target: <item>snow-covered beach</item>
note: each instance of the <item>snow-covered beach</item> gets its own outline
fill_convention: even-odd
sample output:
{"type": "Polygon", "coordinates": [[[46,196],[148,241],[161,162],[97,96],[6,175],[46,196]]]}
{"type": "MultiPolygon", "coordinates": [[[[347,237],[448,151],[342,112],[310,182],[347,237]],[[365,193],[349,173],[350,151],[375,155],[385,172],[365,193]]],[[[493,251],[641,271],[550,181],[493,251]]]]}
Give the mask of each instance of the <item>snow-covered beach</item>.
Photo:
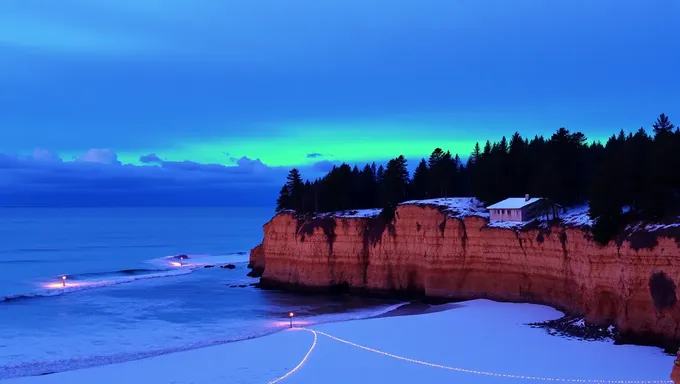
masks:
{"type": "Polygon", "coordinates": [[[265,337],[123,363],[47,375],[9,379],[7,384],[80,383],[159,383],[194,383],[198,384],[247,383],[409,383],[413,382],[434,383],[503,383],[529,381],[648,383],[667,383],[674,358],[665,354],[658,348],[627,345],[614,345],[612,341],[585,341],[550,335],[542,329],[532,328],[526,324],[559,318],[562,314],[557,310],[540,305],[501,303],[485,300],[474,300],[445,306],[445,310],[410,316],[389,316],[305,327],[304,318],[294,318],[295,327],[265,337]]]}

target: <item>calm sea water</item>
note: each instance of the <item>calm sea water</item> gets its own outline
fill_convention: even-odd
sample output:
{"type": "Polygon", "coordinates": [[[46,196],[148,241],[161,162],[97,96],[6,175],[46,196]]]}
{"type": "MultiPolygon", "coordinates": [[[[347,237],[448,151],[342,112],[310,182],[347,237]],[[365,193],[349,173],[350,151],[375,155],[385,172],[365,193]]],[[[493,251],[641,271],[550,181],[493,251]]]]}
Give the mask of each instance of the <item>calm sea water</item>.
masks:
{"type": "Polygon", "coordinates": [[[248,285],[258,280],[246,277],[248,250],[262,241],[261,225],[270,218],[273,210],[262,208],[43,208],[38,209],[2,208],[0,214],[0,379],[80,368],[141,358],[264,335],[285,328],[288,324],[286,313],[296,311],[296,322],[315,323],[373,316],[394,308],[397,303],[354,298],[306,297],[271,291],[263,291],[248,285]],[[180,264],[171,257],[186,253],[191,257],[180,264]],[[236,269],[218,268],[232,262],[236,269]]]}

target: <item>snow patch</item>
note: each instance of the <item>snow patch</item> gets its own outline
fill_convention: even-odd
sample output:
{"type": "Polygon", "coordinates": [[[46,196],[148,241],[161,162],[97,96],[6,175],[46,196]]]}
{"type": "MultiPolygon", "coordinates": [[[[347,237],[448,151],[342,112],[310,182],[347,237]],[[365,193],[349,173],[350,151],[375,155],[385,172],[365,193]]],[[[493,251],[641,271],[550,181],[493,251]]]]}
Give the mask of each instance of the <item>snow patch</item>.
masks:
{"type": "MultiPolygon", "coordinates": [[[[632,232],[636,232],[642,230],[649,232],[654,232],[656,231],[680,227],[680,222],[670,223],[671,224],[649,223],[641,222],[634,225],[630,225],[626,226],[626,230],[632,232]]],[[[680,216],[676,219],[680,220],[680,216]]]]}
{"type": "Polygon", "coordinates": [[[398,205],[433,205],[443,208],[444,212],[451,217],[458,218],[463,218],[469,216],[475,216],[487,218],[489,217],[488,211],[480,201],[473,197],[459,197],[457,198],[444,198],[421,200],[412,200],[401,203],[398,205]]]}
{"type": "Polygon", "coordinates": [[[490,221],[487,225],[487,227],[497,228],[512,229],[519,229],[535,221],[520,222],[516,221],[490,221]]]}
{"type": "Polygon", "coordinates": [[[680,223],[674,223],[670,224],[649,224],[644,227],[647,231],[651,232],[659,230],[668,229],[678,227],[680,227],[680,223]]]}
{"type": "Polygon", "coordinates": [[[361,209],[359,210],[353,210],[341,211],[328,214],[330,216],[341,218],[368,218],[377,217],[383,209],[361,209]]]}
{"type": "Polygon", "coordinates": [[[566,225],[581,227],[591,227],[593,223],[589,216],[589,207],[586,203],[586,205],[578,206],[567,209],[567,212],[560,213],[560,217],[562,221],[566,225]]]}

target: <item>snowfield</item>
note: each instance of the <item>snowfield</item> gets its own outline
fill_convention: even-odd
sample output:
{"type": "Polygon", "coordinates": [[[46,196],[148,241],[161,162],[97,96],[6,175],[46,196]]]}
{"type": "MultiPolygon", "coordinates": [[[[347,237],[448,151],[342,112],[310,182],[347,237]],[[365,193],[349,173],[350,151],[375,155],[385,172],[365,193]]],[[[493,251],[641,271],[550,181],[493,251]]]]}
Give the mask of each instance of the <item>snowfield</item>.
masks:
{"type": "Polygon", "coordinates": [[[615,346],[612,341],[585,341],[549,335],[545,330],[530,327],[526,324],[559,318],[562,314],[553,308],[529,304],[499,303],[487,300],[474,300],[445,306],[443,311],[413,316],[385,317],[314,326],[304,330],[304,319],[296,319],[296,328],[260,338],[118,364],[49,375],[6,380],[8,384],[32,384],[65,383],[73,384],[168,383],[220,384],[279,383],[289,384],[402,383],[509,383],[554,381],[569,382],[667,383],[674,358],[653,347],[615,346]]]}
{"type": "MultiPolygon", "coordinates": [[[[400,206],[407,205],[433,206],[439,208],[450,217],[460,219],[471,216],[475,216],[489,219],[489,211],[478,199],[471,197],[457,197],[453,198],[443,198],[405,201],[399,204],[400,206]]],[[[589,208],[588,204],[566,208],[558,213],[562,224],[566,226],[583,228],[592,227],[593,221],[589,216],[589,208]]],[[[350,210],[319,214],[320,217],[357,218],[371,218],[379,215],[382,209],[363,209],[359,210],[350,210]]],[[[680,227],[680,217],[677,217],[678,222],[662,224],[652,223],[641,223],[627,226],[627,231],[636,232],[642,230],[650,232],[680,227]]],[[[545,219],[540,217],[532,221],[524,222],[500,221],[496,222],[489,222],[486,226],[494,228],[501,228],[518,230],[532,223],[538,222],[540,226],[547,227],[545,219]]],[[[624,207],[623,211],[627,212],[629,207],[624,207]]]]}
{"type": "MultiPolygon", "coordinates": [[[[489,220],[489,213],[483,203],[473,197],[456,197],[454,198],[443,198],[420,200],[412,200],[403,202],[399,204],[400,206],[407,205],[430,206],[436,207],[442,210],[449,217],[462,219],[466,217],[475,216],[489,220]]],[[[589,217],[588,212],[588,204],[569,208],[564,211],[559,212],[559,216],[564,225],[578,227],[588,227],[592,226],[592,221],[589,217]]],[[[360,210],[350,210],[319,214],[318,217],[361,218],[370,218],[378,216],[382,209],[362,209],[360,210]]],[[[497,222],[488,222],[487,227],[511,229],[518,230],[535,221],[523,222],[516,222],[501,221],[497,222]]],[[[545,220],[538,219],[540,225],[546,226],[545,220]]],[[[650,230],[661,229],[652,226],[648,226],[650,230]]],[[[670,226],[680,226],[680,224],[671,224],[670,226]]]]}
{"type": "Polygon", "coordinates": [[[451,217],[458,218],[463,218],[469,216],[477,216],[486,218],[490,217],[488,211],[480,201],[472,197],[458,197],[454,198],[444,198],[421,200],[413,200],[404,202],[398,205],[432,205],[440,207],[451,217]]]}

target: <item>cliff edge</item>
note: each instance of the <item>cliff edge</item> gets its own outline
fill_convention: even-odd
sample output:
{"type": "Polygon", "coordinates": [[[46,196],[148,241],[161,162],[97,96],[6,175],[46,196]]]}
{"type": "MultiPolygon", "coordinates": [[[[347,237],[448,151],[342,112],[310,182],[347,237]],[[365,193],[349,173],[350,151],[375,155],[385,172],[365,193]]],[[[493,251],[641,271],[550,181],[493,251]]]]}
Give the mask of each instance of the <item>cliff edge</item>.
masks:
{"type": "Polygon", "coordinates": [[[621,335],[631,342],[669,346],[680,339],[680,308],[677,304],[676,281],[680,275],[680,250],[678,241],[667,231],[671,226],[659,226],[643,231],[638,227],[604,247],[592,241],[586,211],[569,213],[557,222],[519,226],[506,223],[489,223],[488,215],[476,200],[469,198],[453,198],[400,203],[392,217],[384,217],[375,210],[345,212],[302,218],[288,212],[280,213],[263,226],[265,240],[251,252],[251,264],[262,272],[261,285],[274,288],[323,289],[333,287],[350,292],[397,293],[451,300],[486,298],[496,300],[545,304],[573,314],[585,316],[586,322],[615,325],[621,335]]]}

